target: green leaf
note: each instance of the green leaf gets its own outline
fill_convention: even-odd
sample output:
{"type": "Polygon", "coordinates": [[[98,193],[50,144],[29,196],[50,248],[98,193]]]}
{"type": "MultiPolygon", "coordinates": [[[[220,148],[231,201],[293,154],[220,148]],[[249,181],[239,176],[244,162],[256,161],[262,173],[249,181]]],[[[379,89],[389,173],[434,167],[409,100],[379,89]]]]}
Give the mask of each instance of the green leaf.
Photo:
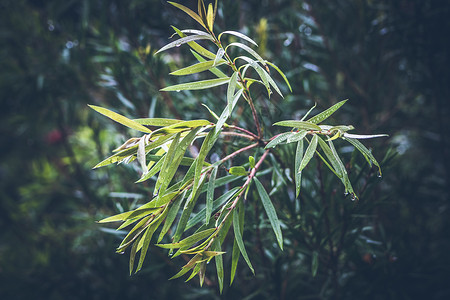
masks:
{"type": "Polygon", "coordinates": [[[307,122],[311,122],[312,123],[317,124],[323,121],[329,117],[337,110],[348,101],[346,100],[344,100],[337,103],[331,107],[319,114],[309,119],[307,122]]]}
{"type": "Polygon", "coordinates": [[[328,141],[328,144],[339,167],[342,173],[342,177],[341,180],[343,183],[345,187],[345,193],[349,193],[353,196],[351,197],[358,198],[355,194],[350,181],[348,177],[347,171],[338,154],[336,150],[332,141],[328,141]]]}
{"type": "Polygon", "coordinates": [[[225,123],[227,119],[228,119],[230,115],[230,111],[232,111],[237,103],[243,92],[243,89],[240,89],[234,96],[233,100],[232,101],[231,108],[228,106],[223,110],[219,119],[216,124],[216,125],[215,131],[217,135],[222,128],[222,127],[225,123]]]}
{"type": "Polygon", "coordinates": [[[221,63],[226,63],[226,61],[221,58],[224,56],[225,52],[223,48],[219,48],[217,52],[216,57],[214,60],[214,66],[218,66],[220,62],[221,63]]]}
{"type": "Polygon", "coordinates": [[[246,176],[247,174],[247,172],[245,168],[241,166],[234,166],[229,169],[229,173],[236,176],[246,176]]]}
{"type": "Polygon", "coordinates": [[[317,103],[315,103],[313,107],[310,108],[306,114],[302,117],[301,121],[304,121],[308,115],[312,112],[317,105],[317,103]]]}
{"type": "Polygon", "coordinates": [[[158,163],[154,164],[152,168],[142,175],[140,179],[134,183],[139,183],[147,180],[152,177],[161,170],[161,168],[163,164],[165,155],[164,156],[160,156],[160,159],[156,162],[158,163]]]}
{"type": "Polygon", "coordinates": [[[147,133],[151,133],[152,131],[144,126],[134,121],[123,116],[108,109],[93,105],[88,105],[89,107],[115,121],[130,128],[143,132],[147,133]]]}
{"type": "Polygon", "coordinates": [[[184,121],[164,127],[158,129],[153,132],[152,137],[156,137],[161,135],[165,135],[171,133],[175,133],[188,130],[193,128],[206,126],[211,124],[211,122],[207,120],[191,120],[189,121],[184,121]]]}
{"type": "Polygon", "coordinates": [[[142,137],[139,142],[138,145],[137,155],[137,159],[143,171],[143,173],[146,173],[147,171],[146,157],[145,142],[145,137],[142,137]]]}
{"type": "MultiPolygon", "coordinates": [[[[129,273],[131,277],[133,271],[135,258],[137,252],[138,242],[137,240],[133,245],[130,253],[129,266],[129,273]]],[[[142,236],[141,239],[143,238],[142,236]]]]}
{"type": "Polygon", "coordinates": [[[198,188],[200,180],[200,178],[203,168],[203,164],[207,155],[216,141],[218,137],[214,130],[210,130],[210,131],[204,140],[197,156],[196,161],[194,177],[194,182],[192,188],[194,191],[198,188]]]}
{"type": "Polygon", "coordinates": [[[283,240],[281,228],[279,219],[278,219],[275,208],[273,204],[263,186],[259,180],[255,177],[252,179],[254,180],[264,208],[269,219],[272,228],[274,232],[277,239],[277,241],[281,250],[283,250],[283,240]]]}
{"type": "Polygon", "coordinates": [[[366,148],[362,143],[355,139],[344,137],[343,139],[347,141],[351,144],[357,149],[361,152],[367,161],[368,161],[369,165],[370,165],[372,161],[374,165],[378,167],[379,172],[379,176],[382,176],[381,168],[379,164],[369,149],[366,148]]]}
{"type": "Polygon", "coordinates": [[[147,253],[149,246],[151,240],[154,233],[161,223],[166,215],[167,215],[168,210],[166,209],[156,220],[152,222],[152,223],[147,229],[143,237],[142,236],[143,242],[140,257],[136,271],[137,272],[141,269],[147,253]]]}
{"type": "Polygon", "coordinates": [[[256,164],[255,159],[253,156],[249,156],[249,162],[250,168],[253,168],[251,169],[255,168],[256,164]]]}
{"type": "MultiPolygon", "coordinates": [[[[111,164],[116,162],[120,162],[129,157],[136,154],[138,145],[136,145],[119,152],[118,152],[104,160],[95,166],[94,165],[94,169],[111,164]]],[[[156,139],[148,145],[145,147],[146,151],[148,151],[152,149],[155,149],[161,146],[167,142],[168,140],[172,139],[174,135],[164,135],[166,136],[161,136],[156,139]]]]}
{"type": "Polygon", "coordinates": [[[273,138],[265,147],[265,149],[272,148],[281,143],[287,140],[293,133],[291,132],[284,132],[286,133],[282,133],[273,138]]]}
{"type": "Polygon", "coordinates": [[[318,137],[317,135],[313,135],[311,142],[306,150],[303,158],[300,164],[300,166],[298,170],[295,171],[297,172],[301,172],[307,165],[313,156],[316,150],[318,142],[318,137]]]}
{"type": "MultiPolygon", "coordinates": [[[[213,53],[201,46],[197,43],[193,41],[189,42],[188,41],[188,45],[197,53],[201,55],[210,59],[214,59],[215,58],[215,54],[213,53]]],[[[180,30],[173,26],[172,27],[180,37],[186,37],[186,35],[180,31],[180,30]]]]}
{"type": "Polygon", "coordinates": [[[143,217],[148,215],[161,208],[147,208],[141,209],[143,208],[138,208],[138,209],[126,212],[112,216],[105,218],[97,222],[100,223],[106,223],[111,222],[124,221],[130,219],[142,218],[143,217]]]}
{"type": "MultiPolygon", "coordinates": [[[[164,161],[159,175],[157,180],[155,184],[153,195],[162,194],[164,193],[165,189],[160,188],[167,180],[166,178],[170,170],[168,169],[169,165],[173,160],[175,152],[176,148],[177,149],[181,133],[177,133],[174,138],[164,158],[164,161]]],[[[169,184],[165,184],[166,187],[169,184]]]]}
{"type": "Polygon", "coordinates": [[[202,103],[202,107],[203,105],[208,111],[216,120],[216,121],[219,120],[219,116],[218,118],[217,114],[214,113],[206,104],[202,103]]]}
{"type": "Polygon", "coordinates": [[[206,18],[208,27],[211,31],[213,31],[214,19],[214,10],[212,4],[213,3],[209,3],[208,7],[207,14],[206,18]]]}
{"type": "Polygon", "coordinates": [[[190,270],[195,267],[198,261],[202,260],[202,255],[200,254],[196,254],[186,265],[182,267],[182,268],[176,275],[172,276],[169,280],[175,279],[180,277],[187,273],[190,270]]]}
{"type": "Polygon", "coordinates": [[[290,120],[285,120],[287,121],[282,121],[272,124],[275,125],[287,127],[290,127],[307,130],[321,131],[321,128],[313,123],[309,121],[304,122],[306,121],[290,120]]]}
{"type": "Polygon", "coordinates": [[[227,91],[227,103],[228,111],[229,115],[231,115],[233,107],[233,100],[235,93],[234,94],[237,84],[237,82],[238,72],[234,72],[230,78],[230,80],[227,91]]]}
{"type": "Polygon", "coordinates": [[[255,58],[263,65],[265,66],[266,65],[266,61],[255,51],[251,48],[246,45],[241,43],[236,42],[230,44],[226,47],[225,51],[230,47],[238,47],[244,50],[250,54],[255,58]]]}
{"type": "Polygon", "coordinates": [[[240,252],[239,247],[235,238],[233,242],[232,257],[231,270],[230,287],[233,282],[237,268],[238,260],[239,262],[240,252]]]}
{"type": "Polygon", "coordinates": [[[297,144],[295,160],[295,168],[294,166],[295,174],[295,178],[296,194],[296,198],[298,198],[300,192],[301,186],[301,177],[302,173],[297,171],[300,169],[300,165],[303,158],[303,140],[299,140],[297,144]]]}
{"type": "Polygon", "coordinates": [[[206,205],[205,209],[206,211],[205,220],[205,224],[207,224],[208,223],[212,213],[214,197],[215,181],[218,169],[217,165],[216,167],[214,167],[212,171],[209,179],[207,192],[206,201],[206,205]]]}
{"type": "Polygon", "coordinates": [[[216,61],[215,60],[207,61],[198,63],[185,68],[180,69],[171,73],[169,74],[178,76],[183,75],[188,75],[198,73],[209,70],[210,69],[219,65],[226,63],[226,61],[222,59],[220,59],[216,61]]]}
{"type": "MultiPolygon", "coordinates": [[[[212,212],[216,211],[218,208],[222,206],[230,199],[236,194],[236,192],[240,190],[240,187],[234,187],[234,188],[228,191],[222,195],[214,201],[213,202],[212,208],[212,212]]],[[[190,229],[191,228],[201,222],[201,220],[205,218],[204,217],[206,212],[206,207],[201,210],[193,217],[189,220],[186,226],[186,230],[190,229]]],[[[206,222],[210,221],[208,219],[206,222]]]]}
{"type": "Polygon", "coordinates": [[[143,118],[139,119],[133,119],[133,121],[142,125],[153,126],[167,126],[183,122],[183,120],[172,119],[162,118],[143,118]]]}
{"type": "Polygon", "coordinates": [[[206,35],[200,34],[202,35],[192,35],[181,38],[166,45],[160,49],[155,53],[155,55],[159,53],[167,50],[172,48],[181,46],[182,44],[186,44],[186,43],[198,40],[203,40],[207,39],[209,40],[213,40],[213,39],[210,35],[206,35]]]}
{"type": "Polygon", "coordinates": [[[233,35],[249,42],[256,46],[258,46],[256,42],[254,41],[249,37],[239,32],[233,31],[225,31],[221,33],[220,33],[218,37],[219,41],[221,40],[222,35],[226,34],[233,35]]]}
{"type": "Polygon", "coordinates": [[[305,130],[301,130],[295,133],[294,133],[288,137],[287,142],[288,143],[297,142],[305,138],[307,134],[307,131],[305,130]]]}
{"type": "Polygon", "coordinates": [[[184,248],[189,247],[197,242],[206,238],[210,236],[216,229],[217,228],[210,228],[196,233],[180,241],[180,242],[168,244],[157,244],[157,246],[163,248],[167,249],[171,249],[184,248]]]}
{"type": "Polygon", "coordinates": [[[233,225],[235,237],[235,240],[243,257],[253,274],[255,273],[252,265],[247,254],[242,237],[243,230],[244,224],[244,218],[242,217],[244,213],[244,208],[242,205],[240,208],[239,206],[239,211],[235,210],[234,209],[233,216],[233,225]]]}
{"type": "Polygon", "coordinates": [[[201,25],[206,28],[206,27],[200,16],[196,13],[190,9],[180,4],[173,2],[169,1],[167,2],[178,8],[186,13],[199,23],[201,25]]]}
{"type": "Polygon", "coordinates": [[[175,201],[170,207],[162,229],[158,238],[157,243],[161,243],[160,242],[169,230],[173,223],[177,215],[181,205],[185,197],[187,191],[184,191],[182,195],[175,200],[175,201]]]}
{"type": "Polygon", "coordinates": [[[292,92],[292,89],[290,84],[285,74],[274,64],[268,61],[266,61],[266,63],[273,67],[282,77],[287,85],[290,91],[292,92]]]}
{"type": "MultiPolygon", "coordinates": [[[[217,68],[214,67],[208,70],[219,78],[226,78],[227,76],[227,75],[217,68]]],[[[207,61],[199,55],[199,54],[194,51],[191,50],[191,52],[199,62],[202,62],[207,61]]],[[[211,53],[213,57],[211,58],[214,59],[215,59],[216,56],[215,55],[211,53]]]]}
{"type": "Polygon", "coordinates": [[[225,84],[229,82],[230,78],[226,77],[227,78],[222,78],[212,79],[194,82],[179,84],[167,87],[160,90],[161,91],[171,91],[192,90],[196,90],[205,89],[225,84]]]}
{"type": "MultiPolygon", "coordinates": [[[[220,294],[222,294],[223,289],[224,277],[223,259],[222,255],[217,255],[213,258],[215,258],[216,268],[220,294]]],[[[214,251],[216,251],[220,252],[221,250],[221,245],[218,239],[215,239],[212,246],[214,251]]]]}

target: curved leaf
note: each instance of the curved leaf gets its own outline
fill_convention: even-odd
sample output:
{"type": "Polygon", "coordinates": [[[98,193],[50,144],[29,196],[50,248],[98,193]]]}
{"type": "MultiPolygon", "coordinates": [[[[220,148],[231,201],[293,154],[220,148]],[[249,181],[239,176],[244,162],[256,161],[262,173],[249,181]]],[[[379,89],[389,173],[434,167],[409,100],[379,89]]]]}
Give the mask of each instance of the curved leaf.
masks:
{"type": "Polygon", "coordinates": [[[108,109],[93,105],[87,105],[91,108],[113,120],[121,124],[133,129],[143,132],[148,133],[152,133],[152,131],[144,126],[134,121],[123,116],[108,109]]]}
{"type": "Polygon", "coordinates": [[[311,142],[306,150],[303,158],[300,164],[300,166],[298,170],[295,171],[300,172],[307,166],[307,165],[313,156],[316,150],[318,142],[318,137],[317,135],[313,135],[311,142]]]}
{"type": "Polygon", "coordinates": [[[230,78],[226,77],[227,78],[222,78],[212,79],[194,82],[179,84],[167,87],[160,90],[161,91],[171,91],[192,90],[196,90],[205,89],[225,84],[229,82],[230,78]]]}
{"type": "Polygon", "coordinates": [[[221,33],[220,33],[218,37],[219,41],[221,40],[222,35],[226,34],[233,35],[249,42],[256,46],[258,46],[256,42],[254,41],[249,37],[239,32],[233,31],[225,31],[221,33]]]}

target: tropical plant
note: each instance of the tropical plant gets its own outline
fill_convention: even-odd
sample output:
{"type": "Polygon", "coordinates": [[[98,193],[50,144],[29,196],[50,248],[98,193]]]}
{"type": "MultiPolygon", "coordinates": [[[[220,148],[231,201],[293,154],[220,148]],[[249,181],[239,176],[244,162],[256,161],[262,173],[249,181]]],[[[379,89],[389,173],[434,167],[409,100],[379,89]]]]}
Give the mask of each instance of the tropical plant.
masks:
{"type": "MultiPolygon", "coordinates": [[[[348,133],[355,128],[350,125],[328,125],[322,124],[348,100],[341,101],[315,116],[307,118],[315,106],[310,109],[300,120],[286,120],[272,124],[288,130],[265,139],[266,132],[258,112],[251,90],[258,85],[264,87],[269,98],[275,93],[282,97],[282,93],[271,73],[281,77],[290,90],[289,78],[274,64],[264,59],[252,48],[258,45],[249,37],[237,31],[224,31],[216,35],[214,25],[217,12],[217,1],[206,6],[203,0],[199,0],[197,13],[178,3],[168,2],[187,14],[202,26],[202,30],[173,28],[178,38],[160,49],[155,54],[187,44],[198,63],[173,71],[171,75],[178,76],[195,74],[195,81],[165,87],[160,91],[165,92],[202,90],[227,85],[225,94],[226,104],[220,114],[203,104],[212,119],[183,120],[163,118],[147,118],[131,119],[102,107],[91,105],[93,109],[119,123],[144,134],[129,139],[114,151],[116,153],[94,166],[98,168],[116,163],[129,163],[136,160],[142,169],[142,174],[137,183],[154,180],[152,198],[134,209],[103,219],[99,223],[122,222],[118,229],[132,226],[117,249],[118,254],[131,247],[129,265],[130,273],[141,270],[153,236],[157,235],[156,246],[167,249],[172,258],[179,256],[188,257],[187,262],[173,278],[178,278],[191,271],[188,281],[198,274],[201,286],[205,279],[206,265],[214,258],[219,288],[222,293],[224,282],[224,262],[223,257],[227,235],[233,235],[230,282],[234,280],[240,255],[254,274],[254,269],[245,246],[244,229],[246,206],[255,198],[259,198],[279,248],[283,250],[282,227],[286,226],[278,216],[275,202],[271,202],[271,195],[277,192],[278,182],[292,181],[295,186],[294,202],[300,195],[304,170],[315,157],[342,181],[345,193],[352,201],[358,198],[351,184],[347,169],[335,146],[337,140],[346,141],[361,153],[370,166],[375,165],[381,177],[380,165],[370,151],[358,140],[379,137],[387,135],[361,135],[348,133]],[[235,125],[233,114],[236,107],[251,110],[253,129],[235,125]],[[268,193],[262,182],[265,175],[272,172],[273,189],[268,193]],[[213,74],[213,78],[198,80],[204,70],[213,74]],[[285,144],[295,145],[295,155],[285,156],[286,149],[291,152],[291,146],[285,144]],[[232,142],[233,151],[227,153],[230,137],[235,138],[232,142]],[[213,148],[220,148],[224,154],[220,157],[216,152],[212,153],[213,148]],[[278,165],[291,163],[282,173],[278,165]],[[208,46],[203,46],[199,42],[209,42],[208,46]],[[202,141],[197,154],[196,145],[202,141]],[[173,233],[171,239],[166,238],[169,233],[173,233]],[[136,257],[140,253],[136,268],[136,257]],[[232,163],[239,160],[240,164],[232,163]]],[[[318,255],[316,251],[312,255],[312,275],[317,273],[318,255]]]]}

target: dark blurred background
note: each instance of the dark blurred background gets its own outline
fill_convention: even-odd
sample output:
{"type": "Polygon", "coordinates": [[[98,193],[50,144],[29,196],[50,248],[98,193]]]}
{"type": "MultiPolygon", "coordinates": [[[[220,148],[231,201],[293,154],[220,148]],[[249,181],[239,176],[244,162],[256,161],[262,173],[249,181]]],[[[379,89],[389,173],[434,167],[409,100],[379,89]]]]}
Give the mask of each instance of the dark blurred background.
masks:
{"type": "MultiPolygon", "coordinates": [[[[156,249],[142,271],[131,278],[128,274],[128,256],[113,253],[121,238],[94,222],[101,218],[125,209],[145,195],[145,187],[133,184],[136,179],[136,166],[130,165],[92,171],[92,167],[126,139],[129,132],[90,110],[86,104],[95,104],[114,109],[128,116],[143,117],[171,117],[189,119],[200,116],[199,103],[214,103],[215,94],[207,93],[200,97],[161,94],[157,90],[174,80],[167,75],[174,67],[183,65],[185,52],[153,56],[154,51],[165,44],[172,33],[171,24],[183,29],[198,27],[186,15],[161,0],[97,0],[47,1],[1,0],[0,8],[0,299],[163,299],[175,297],[184,299],[219,298],[216,286],[199,288],[197,282],[167,281],[180,267],[156,249]]],[[[345,299],[450,299],[450,210],[449,203],[450,165],[449,138],[450,118],[450,2],[445,0],[343,0],[337,1],[252,0],[248,1],[220,1],[216,30],[240,30],[257,41],[260,53],[285,71],[294,91],[260,113],[270,115],[267,125],[276,120],[298,117],[316,102],[322,109],[342,99],[350,99],[338,117],[341,123],[351,123],[362,133],[388,133],[390,138],[368,142],[377,157],[385,163],[383,179],[377,182],[378,204],[371,213],[379,226],[388,257],[360,253],[349,280],[342,278],[340,296],[345,299]]],[[[222,298],[261,299],[258,290],[271,285],[263,275],[241,277],[231,288],[227,288],[222,298]],[[246,282],[253,282],[252,288],[246,287],[246,282]]],[[[297,284],[294,277],[281,295],[276,289],[264,295],[266,299],[304,299],[322,299],[321,290],[292,288],[297,284]]],[[[196,8],[196,1],[183,1],[188,7],[196,8]]]]}

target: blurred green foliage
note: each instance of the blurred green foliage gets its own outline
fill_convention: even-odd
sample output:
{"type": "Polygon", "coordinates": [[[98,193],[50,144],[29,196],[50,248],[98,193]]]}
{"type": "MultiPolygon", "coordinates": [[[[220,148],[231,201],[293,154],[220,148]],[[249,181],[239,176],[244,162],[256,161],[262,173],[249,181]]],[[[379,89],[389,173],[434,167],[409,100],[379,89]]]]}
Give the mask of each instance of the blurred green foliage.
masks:
{"type": "MultiPolygon", "coordinates": [[[[383,180],[368,176],[368,168],[357,179],[358,169],[350,175],[359,182],[360,200],[356,205],[343,197],[331,175],[324,172],[320,181],[314,180],[321,166],[311,167],[311,175],[306,178],[300,202],[274,201],[283,212],[286,251],[280,252],[276,246],[260,251],[258,243],[269,244],[275,240],[266,234],[264,220],[254,220],[256,232],[252,260],[257,274],[254,278],[241,262],[237,281],[224,291],[223,298],[293,299],[449,299],[450,289],[446,283],[450,274],[449,199],[449,113],[450,85],[449,59],[450,5],[444,0],[381,0],[310,1],[275,0],[271,1],[220,1],[216,26],[221,30],[238,30],[256,39],[264,55],[285,71],[295,91],[284,99],[265,100],[263,89],[254,91],[263,108],[259,113],[268,122],[301,117],[316,101],[322,109],[344,98],[351,99],[340,111],[339,121],[352,124],[362,132],[389,132],[391,137],[373,153],[388,153],[383,161],[383,180]],[[337,234],[345,231],[338,257],[330,256],[320,240],[326,236],[326,223],[315,223],[324,207],[337,234]],[[314,232],[315,241],[304,233],[314,232]],[[316,245],[310,250],[304,245],[316,245]]],[[[127,257],[115,255],[113,250],[120,240],[120,234],[109,234],[94,221],[129,208],[137,197],[148,193],[144,186],[127,184],[136,180],[136,164],[92,172],[91,168],[127,138],[125,129],[97,116],[85,104],[92,103],[115,108],[123,115],[145,117],[159,116],[192,119],[205,115],[198,103],[205,103],[221,110],[225,102],[211,94],[161,94],[157,90],[174,82],[166,74],[177,67],[188,64],[181,55],[155,57],[151,54],[168,40],[170,25],[187,24],[188,18],[162,1],[151,0],[141,1],[45,1],[5,0],[0,3],[0,237],[0,298],[5,299],[112,299],[219,298],[215,286],[198,289],[196,282],[166,281],[181,267],[167,259],[166,253],[154,248],[142,272],[132,277],[127,276],[127,257]]],[[[289,190],[273,176],[277,199],[289,199],[289,190]]],[[[242,124],[251,119],[250,111],[242,111],[242,124]]],[[[362,158],[354,158],[354,166],[363,166],[362,158]]],[[[295,151],[287,147],[283,156],[287,157],[295,151]]],[[[195,7],[197,1],[186,1],[186,6],[195,7]]]]}

